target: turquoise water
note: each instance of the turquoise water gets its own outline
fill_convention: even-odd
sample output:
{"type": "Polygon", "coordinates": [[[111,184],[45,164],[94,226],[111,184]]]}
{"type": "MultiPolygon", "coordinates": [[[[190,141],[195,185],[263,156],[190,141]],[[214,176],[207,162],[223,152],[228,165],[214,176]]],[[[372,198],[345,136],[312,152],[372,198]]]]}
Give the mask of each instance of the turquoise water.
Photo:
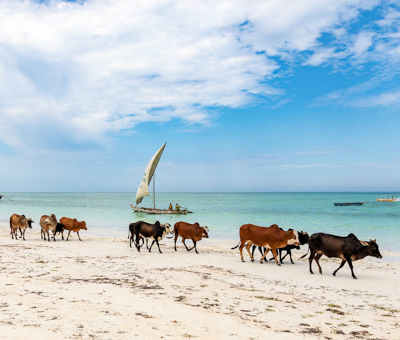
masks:
{"type": "MultiPolygon", "coordinates": [[[[5,197],[0,202],[0,220],[7,221],[12,213],[25,214],[38,222],[42,214],[55,213],[58,218],[65,216],[86,220],[88,227],[88,233],[107,236],[126,237],[129,223],[140,219],[151,222],[158,220],[172,224],[181,220],[192,222],[198,221],[201,225],[208,225],[210,229],[210,237],[237,240],[240,224],[251,223],[266,226],[275,223],[283,227],[290,227],[311,233],[320,231],[340,235],[346,235],[352,231],[361,239],[376,238],[381,248],[387,250],[400,250],[400,202],[376,202],[376,198],[382,197],[379,193],[158,193],[156,206],[167,209],[169,202],[178,203],[195,213],[184,216],[152,215],[134,214],[129,204],[134,202],[134,193],[4,193],[5,197]],[[364,206],[342,207],[334,207],[333,202],[360,202],[368,202],[364,206]]],[[[152,206],[152,198],[146,196],[141,206],[152,206]]]]}

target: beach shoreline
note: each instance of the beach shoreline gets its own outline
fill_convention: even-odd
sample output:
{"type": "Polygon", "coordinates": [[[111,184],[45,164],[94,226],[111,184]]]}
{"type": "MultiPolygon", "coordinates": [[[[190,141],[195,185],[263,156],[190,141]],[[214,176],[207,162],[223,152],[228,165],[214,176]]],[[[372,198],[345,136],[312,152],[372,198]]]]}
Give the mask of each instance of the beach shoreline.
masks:
{"type": "Polygon", "coordinates": [[[150,338],[181,339],[235,338],[248,339],[269,335],[284,339],[325,338],[395,339],[398,326],[400,295],[397,285],[400,278],[399,254],[382,251],[383,259],[368,258],[354,263],[355,272],[359,279],[353,280],[347,265],[339,271],[336,278],[331,274],[341,261],[324,258],[320,259],[324,274],[308,274],[308,260],[299,258],[307,249],[307,247],[293,254],[294,264],[285,259],[285,264],[280,267],[271,262],[264,264],[250,262],[246,253],[246,263],[240,262],[238,250],[230,250],[237,242],[230,240],[202,240],[198,245],[199,254],[187,252],[179,240],[177,253],[173,248],[173,239],[164,239],[161,243],[162,255],[155,247],[150,254],[144,247],[139,254],[135,248],[130,248],[128,240],[120,237],[98,237],[81,232],[82,243],[73,233],[69,241],[46,242],[40,239],[40,233],[37,229],[26,231],[26,241],[12,240],[5,225],[0,230],[0,259],[2,268],[0,304],[2,336],[9,339],[37,338],[102,339],[150,338]]]}

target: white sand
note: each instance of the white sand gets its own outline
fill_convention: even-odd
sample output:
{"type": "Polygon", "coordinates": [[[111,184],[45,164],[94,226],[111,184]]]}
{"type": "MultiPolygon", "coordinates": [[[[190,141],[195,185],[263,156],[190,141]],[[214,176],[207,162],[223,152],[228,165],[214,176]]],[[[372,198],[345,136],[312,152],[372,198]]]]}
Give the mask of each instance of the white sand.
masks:
{"type": "Polygon", "coordinates": [[[267,264],[251,263],[245,255],[246,263],[240,263],[238,250],[230,250],[236,241],[203,240],[197,245],[201,254],[188,253],[179,241],[178,252],[173,251],[173,240],[167,239],[162,242],[163,255],[155,247],[150,254],[144,247],[139,254],[135,248],[129,248],[128,239],[98,238],[90,237],[90,230],[81,232],[82,243],[73,234],[71,241],[43,242],[36,227],[26,232],[26,241],[11,239],[7,228],[4,224],[0,229],[1,290],[0,295],[0,338],[5,339],[63,339],[125,339],[139,337],[143,339],[179,339],[184,338],[213,339],[230,338],[251,339],[272,336],[276,339],[336,338],[341,339],[398,339],[400,319],[400,256],[382,251],[384,259],[367,258],[354,263],[358,280],[352,279],[347,264],[334,278],[331,274],[341,260],[320,259],[325,274],[309,274],[307,260],[297,260],[307,248],[294,254],[295,264],[287,263],[280,267],[271,262],[267,264]]]}

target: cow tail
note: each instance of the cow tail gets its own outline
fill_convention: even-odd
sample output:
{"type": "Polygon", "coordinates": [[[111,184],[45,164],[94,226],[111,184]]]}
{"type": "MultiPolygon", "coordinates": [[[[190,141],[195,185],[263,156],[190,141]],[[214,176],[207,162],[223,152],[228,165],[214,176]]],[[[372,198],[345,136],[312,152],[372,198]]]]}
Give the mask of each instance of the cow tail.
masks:
{"type": "Polygon", "coordinates": [[[309,251],[310,251],[310,246],[307,251],[304,255],[300,257],[300,259],[306,257],[309,251]]]}
{"type": "Polygon", "coordinates": [[[238,248],[240,244],[240,240],[239,242],[235,247],[231,248],[232,250],[238,248]]]}
{"type": "Polygon", "coordinates": [[[11,216],[9,221],[10,227],[10,234],[12,234],[12,216],[11,216]]]}

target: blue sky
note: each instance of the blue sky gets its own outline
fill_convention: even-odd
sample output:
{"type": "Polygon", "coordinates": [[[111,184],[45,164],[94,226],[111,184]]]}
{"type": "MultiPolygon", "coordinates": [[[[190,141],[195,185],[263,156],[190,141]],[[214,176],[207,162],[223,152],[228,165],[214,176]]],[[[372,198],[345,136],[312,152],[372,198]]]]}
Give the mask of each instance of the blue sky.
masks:
{"type": "Polygon", "coordinates": [[[400,191],[400,149],[399,138],[400,116],[400,7],[396,1],[315,0],[291,1],[138,1],[26,1],[4,0],[0,4],[0,191],[135,191],[147,162],[164,141],[169,141],[156,175],[161,191],[400,191]]]}

